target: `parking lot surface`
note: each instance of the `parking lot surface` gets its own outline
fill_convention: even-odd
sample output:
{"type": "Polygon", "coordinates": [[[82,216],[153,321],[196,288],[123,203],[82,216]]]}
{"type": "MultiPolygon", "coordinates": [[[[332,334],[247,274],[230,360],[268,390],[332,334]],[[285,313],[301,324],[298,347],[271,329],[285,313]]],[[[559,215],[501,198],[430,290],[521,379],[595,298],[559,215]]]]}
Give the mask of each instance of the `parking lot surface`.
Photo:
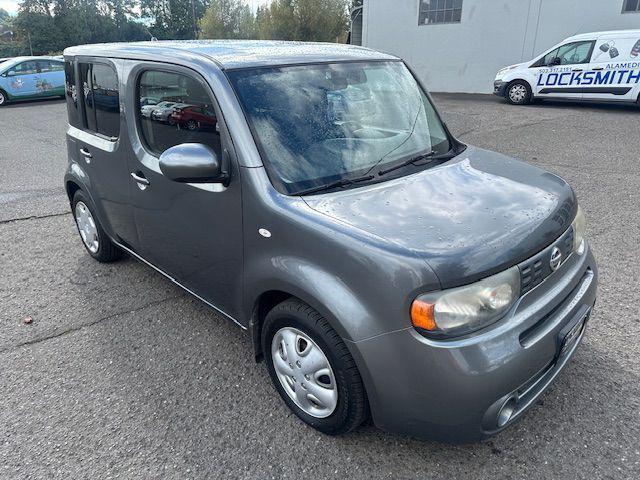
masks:
{"type": "Polygon", "coordinates": [[[575,189],[588,220],[588,235],[600,267],[599,299],[582,346],[552,388],[517,424],[483,444],[452,446],[391,435],[367,425],[344,437],[330,438],[308,428],[289,412],[271,385],[263,364],[255,364],[247,335],[145,265],[131,259],[104,266],[87,256],[77,235],[61,183],[67,157],[65,149],[66,110],[62,101],[29,102],[0,108],[0,478],[321,478],[553,479],[557,478],[640,479],[640,267],[640,141],[640,112],[634,107],[553,103],[514,108],[493,97],[462,95],[435,95],[435,100],[452,131],[463,141],[524,159],[565,177],[575,189]]]}

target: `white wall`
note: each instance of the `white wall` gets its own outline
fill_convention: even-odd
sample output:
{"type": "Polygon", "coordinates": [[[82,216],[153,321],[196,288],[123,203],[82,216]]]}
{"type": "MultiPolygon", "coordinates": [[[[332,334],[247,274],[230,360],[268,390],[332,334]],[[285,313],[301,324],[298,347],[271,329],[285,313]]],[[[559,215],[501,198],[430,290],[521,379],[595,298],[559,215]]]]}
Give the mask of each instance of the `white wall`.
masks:
{"type": "Polygon", "coordinates": [[[569,36],[595,31],[640,28],[640,14],[621,14],[623,0],[463,0],[462,22],[458,24],[418,25],[419,0],[364,0],[363,45],[402,57],[417,71],[431,91],[450,92],[489,93],[493,91],[493,80],[498,69],[507,65],[526,61],[569,36]]]}

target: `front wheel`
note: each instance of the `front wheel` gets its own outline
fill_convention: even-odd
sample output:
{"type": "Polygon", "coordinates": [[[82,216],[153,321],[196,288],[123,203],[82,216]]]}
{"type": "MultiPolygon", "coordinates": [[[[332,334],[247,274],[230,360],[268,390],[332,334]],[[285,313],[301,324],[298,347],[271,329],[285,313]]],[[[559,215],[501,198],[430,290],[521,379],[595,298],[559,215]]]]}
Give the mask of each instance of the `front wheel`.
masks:
{"type": "Polygon", "coordinates": [[[0,90],[0,108],[8,103],[8,97],[6,93],[2,90],[0,90]]]}
{"type": "Polygon", "coordinates": [[[508,102],[515,105],[524,105],[530,103],[532,98],[532,92],[530,87],[527,82],[520,80],[515,80],[508,85],[506,92],[506,97],[508,102]]]}
{"type": "Polygon", "coordinates": [[[363,382],[353,359],[342,339],[321,315],[304,303],[296,299],[290,299],[274,307],[265,318],[262,334],[262,345],[268,372],[277,390],[289,408],[303,421],[321,432],[332,435],[342,434],[353,430],[363,422],[368,412],[368,406],[363,382]]]}

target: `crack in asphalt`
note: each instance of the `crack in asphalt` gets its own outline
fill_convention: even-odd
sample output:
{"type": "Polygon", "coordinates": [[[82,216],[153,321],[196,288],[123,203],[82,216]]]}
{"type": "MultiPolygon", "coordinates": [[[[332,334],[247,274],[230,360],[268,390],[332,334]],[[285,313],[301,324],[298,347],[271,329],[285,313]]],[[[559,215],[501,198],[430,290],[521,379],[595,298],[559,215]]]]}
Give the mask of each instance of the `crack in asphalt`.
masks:
{"type": "Polygon", "coordinates": [[[68,211],[59,213],[43,215],[35,215],[24,217],[14,218],[12,219],[0,220],[0,225],[5,224],[22,221],[28,220],[41,219],[56,217],[63,216],[71,214],[72,212],[68,211]]]}
{"type": "Polygon", "coordinates": [[[79,325],[66,328],[60,328],[46,335],[36,337],[5,348],[0,348],[0,354],[19,349],[19,348],[36,344],[63,336],[98,324],[104,321],[116,318],[126,314],[135,313],[163,303],[181,298],[180,296],[172,296],[166,298],[154,301],[133,309],[128,309],[124,311],[116,312],[99,318],[90,322],[84,323],[79,325]]]}
{"type": "MultiPolygon", "coordinates": [[[[570,114],[568,115],[564,115],[560,117],[556,117],[543,119],[533,122],[518,123],[513,125],[508,126],[509,129],[517,129],[528,128],[539,125],[544,123],[558,121],[568,118],[577,116],[574,114],[570,114]]],[[[486,134],[501,131],[505,129],[504,127],[496,128],[484,128],[481,126],[477,126],[462,132],[456,135],[459,139],[470,134],[486,134]]]]}

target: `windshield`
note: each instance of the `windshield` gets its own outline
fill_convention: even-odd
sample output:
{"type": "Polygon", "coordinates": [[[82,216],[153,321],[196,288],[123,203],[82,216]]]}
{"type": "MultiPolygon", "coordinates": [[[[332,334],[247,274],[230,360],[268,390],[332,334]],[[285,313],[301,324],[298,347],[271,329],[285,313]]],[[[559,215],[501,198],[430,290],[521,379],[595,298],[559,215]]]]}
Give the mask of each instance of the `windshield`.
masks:
{"type": "MultiPolygon", "coordinates": [[[[372,181],[378,181],[379,173],[391,165],[405,162],[418,155],[439,155],[447,153],[453,147],[433,106],[405,65],[399,61],[388,62],[359,62],[232,70],[227,73],[242,104],[272,182],[284,192],[289,194],[367,175],[375,177],[372,181]]],[[[401,175],[420,167],[408,163],[406,168],[398,169],[401,175]]]]}

